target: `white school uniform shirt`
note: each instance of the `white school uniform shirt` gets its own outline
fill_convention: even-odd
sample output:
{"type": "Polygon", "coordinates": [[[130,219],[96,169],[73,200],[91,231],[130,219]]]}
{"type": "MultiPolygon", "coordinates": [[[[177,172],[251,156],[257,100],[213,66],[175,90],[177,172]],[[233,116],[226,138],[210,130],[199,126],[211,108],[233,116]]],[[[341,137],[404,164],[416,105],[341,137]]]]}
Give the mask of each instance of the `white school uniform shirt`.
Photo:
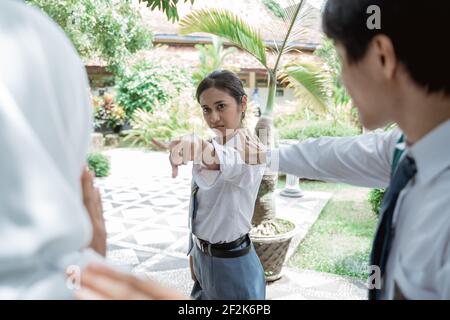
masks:
{"type": "Polygon", "coordinates": [[[193,179],[199,188],[196,196],[198,205],[194,228],[194,233],[198,238],[213,243],[226,243],[231,242],[248,233],[252,227],[251,222],[258,190],[265,170],[265,165],[246,165],[236,149],[241,148],[240,139],[236,135],[222,146],[215,137],[212,141],[217,155],[220,161],[220,170],[216,171],[208,170],[201,164],[193,164],[193,179]]]}
{"type": "Polygon", "coordinates": [[[92,108],[89,97],[89,87],[85,70],[74,48],[61,29],[40,11],[19,1],[1,0],[0,5],[0,210],[0,299],[63,299],[72,297],[73,293],[65,275],[66,268],[70,266],[74,276],[89,261],[100,259],[92,250],[86,248],[92,239],[92,229],[89,217],[83,205],[80,178],[86,157],[91,129],[92,108]]]}
{"type": "MultiPolygon", "coordinates": [[[[396,230],[387,263],[384,286],[382,292],[384,299],[394,299],[397,287],[407,299],[450,299],[450,119],[438,127],[410,147],[403,145],[405,149],[404,155],[408,154],[415,159],[418,173],[402,191],[399,196],[393,218],[396,230]]],[[[342,182],[354,185],[375,188],[385,188],[389,186],[394,149],[402,133],[398,130],[389,132],[373,133],[357,137],[343,138],[325,138],[313,139],[285,148],[272,151],[269,157],[272,170],[278,166],[280,171],[306,178],[335,182],[342,182]]]]}

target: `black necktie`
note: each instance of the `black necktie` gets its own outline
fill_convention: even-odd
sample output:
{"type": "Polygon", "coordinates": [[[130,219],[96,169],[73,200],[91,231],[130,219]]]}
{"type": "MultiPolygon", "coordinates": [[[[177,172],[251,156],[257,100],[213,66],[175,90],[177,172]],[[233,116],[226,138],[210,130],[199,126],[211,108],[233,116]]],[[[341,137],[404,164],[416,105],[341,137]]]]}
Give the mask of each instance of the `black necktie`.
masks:
{"type": "MultiPolygon", "coordinates": [[[[380,211],[381,220],[378,227],[373,244],[371,256],[371,265],[380,267],[380,278],[383,279],[391,245],[395,230],[392,224],[392,220],[398,198],[400,193],[412,178],[416,175],[417,171],[416,165],[414,159],[408,156],[405,156],[394,173],[389,187],[383,199],[380,211]]],[[[369,289],[369,300],[377,300],[381,298],[381,289],[369,289]]]]}
{"type": "Polygon", "coordinates": [[[197,195],[196,197],[199,188],[197,184],[194,182],[192,183],[191,192],[191,200],[189,216],[190,224],[189,242],[188,255],[189,255],[193,247],[193,238],[192,238],[194,231],[194,225],[195,219],[197,212],[198,206],[197,199],[197,195]]]}

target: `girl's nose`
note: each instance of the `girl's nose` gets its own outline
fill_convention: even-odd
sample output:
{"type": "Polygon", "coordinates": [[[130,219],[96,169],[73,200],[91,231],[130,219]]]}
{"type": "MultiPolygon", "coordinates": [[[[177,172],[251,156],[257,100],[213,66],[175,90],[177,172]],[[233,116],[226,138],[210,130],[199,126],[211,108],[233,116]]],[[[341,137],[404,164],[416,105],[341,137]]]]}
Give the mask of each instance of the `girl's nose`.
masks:
{"type": "Polygon", "coordinates": [[[212,123],[216,123],[220,122],[220,114],[218,112],[214,111],[211,114],[210,120],[212,123]]]}

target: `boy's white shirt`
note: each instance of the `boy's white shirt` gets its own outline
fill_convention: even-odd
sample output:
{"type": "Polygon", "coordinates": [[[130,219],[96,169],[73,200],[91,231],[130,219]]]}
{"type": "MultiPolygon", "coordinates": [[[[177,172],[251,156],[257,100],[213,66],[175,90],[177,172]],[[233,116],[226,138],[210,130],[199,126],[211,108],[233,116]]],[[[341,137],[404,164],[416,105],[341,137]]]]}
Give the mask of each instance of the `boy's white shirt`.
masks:
{"type": "MultiPolygon", "coordinates": [[[[396,284],[408,299],[450,299],[450,119],[435,129],[412,146],[404,150],[415,159],[418,170],[416,178],[412,180],[400,194],[394,215],[396,230],[387,265],[384,299],[393,299],[396,284]]],[[[344,183],[371,188],[385,188],[389,185],[394,151],[401,134],[399,130],[388,132],[378,132],[356,137],[342,138],[327,138],[311,139],[286,148],[273,150],[269,155],[270,167],[274,170],[279,164],[279,171],[305,178],[344,183]]]]}

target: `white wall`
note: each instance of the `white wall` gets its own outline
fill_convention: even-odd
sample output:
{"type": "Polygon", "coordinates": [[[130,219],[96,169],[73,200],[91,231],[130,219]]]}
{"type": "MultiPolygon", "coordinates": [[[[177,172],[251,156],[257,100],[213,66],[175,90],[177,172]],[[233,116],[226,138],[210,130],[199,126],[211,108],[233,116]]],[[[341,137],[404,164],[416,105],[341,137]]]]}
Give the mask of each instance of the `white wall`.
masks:
{"type": "MultiPolygon", "coordinates": [[[[298,103],[298,99],[296,98],[294,94],[294,90],[289,88],[283,88],[284,93],[283,97],[275,97],[275,107],[276,105],[278,110],[282,109],[291,108],[297,104],[298,103]]],[[[259,100],[261,104],[261,107],[264,108],[266,104],[268,95],[268,88],[257,88],[259,89],[258,93],[259,97],[259,100]]],[[[244,88],[248,95],[251,100],[252,97],[252,91],[248,88],[244,88]]]]}

